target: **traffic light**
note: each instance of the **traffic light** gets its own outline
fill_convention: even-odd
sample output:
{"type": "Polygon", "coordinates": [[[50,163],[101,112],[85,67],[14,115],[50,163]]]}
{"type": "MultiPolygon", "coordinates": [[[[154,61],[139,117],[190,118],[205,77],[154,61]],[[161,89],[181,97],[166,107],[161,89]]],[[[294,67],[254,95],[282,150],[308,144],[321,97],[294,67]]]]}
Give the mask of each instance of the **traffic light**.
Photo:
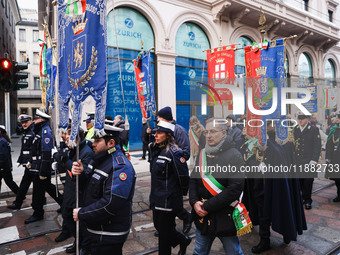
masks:
{"type": "Polygon", "coordinates": [[[11,91],[13,82],[12,76],[13,78],[13,66],[12,61],[7,58],[0,58],[0,89],[1,89],[6,92],[7,92],[11,91]]]}
{"type": "Polygon", "coordinates": [[[28,82],[26,81],[20,81],[23,79],[27,79],[28,77],[28,73],[26,72],[19,72],[28,68],[28,63],[18,63],[14,61],[13,62],[13,74],[14,72],[13,79],[13,89],[11,90],[20,90],[28,87],[28,82]]]}

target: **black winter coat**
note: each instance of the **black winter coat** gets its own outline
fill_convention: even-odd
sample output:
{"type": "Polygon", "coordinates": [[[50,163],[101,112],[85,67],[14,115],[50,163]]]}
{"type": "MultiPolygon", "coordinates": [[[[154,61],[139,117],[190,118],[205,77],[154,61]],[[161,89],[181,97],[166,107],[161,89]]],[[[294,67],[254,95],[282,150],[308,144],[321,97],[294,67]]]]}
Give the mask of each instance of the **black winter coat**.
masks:
{"type": "MultiPolygon", "coordinates": [[[[230,215],[234,209],[230,204],[236,200],[238,201],[243,190],[244,182],[244,174],[240,173],[211,173],[219,183],[225,187],[223,191],[214,197],[205,187],[200,176],[199,169],[199,157],[198,155],[196,164],[190,178],[189,195],[189,202],[193,208],[195,203],[204,199],[206,200],[203,205],[204,209],[210,214],[213,213],[217,213],[220,211],[226,211],[230,215]]],[[[238,171],[244,165],[244,161],[240,152],[235,148],[231,137],[227,136],[220,150],[215,154],[211,155],[207,155],[207,166],[235,166],[238,171]]],[[[233,220],[228,221],[217,222],[216,224],[227,224],[232,226],[226,226],[225,229],[230,229],[230,232],[226,232],[218,235],[223,236],[236,236],[236,231],[233,225],[233,220]]],[[[193,209],[193,219],[199,217],[193,209]]]]}
{"type": "MultiPolygon", "coordinates": [[[[66,170],[65,184],[64,189],[63,203],[63,207],[68,208],[75,208],[76,204],[76,177],[72,175],[71,171],[73,162],[77,161],[76,160],[76,148],[69,151],[69,157],[66,161],[64,166],[66,170]]],[[[85,139],[79,145],[79,157],[85,170],[91,159],[93,158],[94,154],[91,148],[87,144],[85,139]]],[[[79,205],[81,208],[84,204],[83,199],[84,187],[80,185],[79,194],[79,205]]],[[[85,173],[83,173],[78,177],[81,179],[85,178],[85,173]]],[[[82,181],[80,179],[80,184],[82,181]]]]}
{"type": "Polygon", "coordinates": [[[179,167],[186,168],[186,162],[185,162],[182,150],[181,150],[175,146],[171,146],[170,150],[166,152],[166,147],[163,143],[159,145],[154,143],[150,145],[151,155],[150,169],[151,175],[150,209],[156,209],[166,211],[177,211],[183,209],[183,197],[178,172],[180,171],[179,167]]]}
{"type": "Polygon", "coordinates": [[[32,124],[25,130],[23,130],[23,133],[21,141],[22,141],[20,154],[18,160],[16,161],[22,165],[26,165],[28,162],[32,162],[32,153],[31,149],[34,137],[34,124],[32,124]]]}

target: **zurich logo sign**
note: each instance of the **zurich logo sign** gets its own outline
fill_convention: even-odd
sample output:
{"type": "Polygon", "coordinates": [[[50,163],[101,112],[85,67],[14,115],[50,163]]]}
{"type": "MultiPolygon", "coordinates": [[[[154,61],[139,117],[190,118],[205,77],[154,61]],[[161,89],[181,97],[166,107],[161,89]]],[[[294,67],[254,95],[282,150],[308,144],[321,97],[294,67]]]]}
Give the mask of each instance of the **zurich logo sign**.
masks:
{"type": "Polygon", "coordinates": [[[195,33],[193,32],[189,32],[188,35],[190,40],[193,40],[191,41],[195,40],[195,33]]]}
{"type": "Polygon", "coordinates": [[[133,28],[134,24],[133,20],[129,18],[126,18],[125,20],[125,24],[127,28],[133,28]]]}

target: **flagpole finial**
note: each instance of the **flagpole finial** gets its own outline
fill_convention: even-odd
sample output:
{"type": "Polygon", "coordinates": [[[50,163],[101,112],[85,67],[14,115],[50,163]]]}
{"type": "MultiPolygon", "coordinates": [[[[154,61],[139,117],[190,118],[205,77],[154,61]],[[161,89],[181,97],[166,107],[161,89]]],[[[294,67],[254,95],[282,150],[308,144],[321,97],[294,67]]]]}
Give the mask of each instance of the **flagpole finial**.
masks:
{"type": "Polygon", "coordinates": [[[141,50],[143,50],[144,42],[145,41],[141,40],[141,50]]]}
{"type": "Polygon", "coordinates": [[[258,24],[259,23],[258,31],[259,30],[260,30],[261,36],[261,40],[263,43],[264,39],[264,36],[266,32],[266,30],[268,26],[267,24],[266,26],[266,19],[262,6],[260,8],[261,15],[260,13],[258,24]]]}
{"type": "Polygon", "coordinates": [[[57,0],[53,0],[52,3],[53,6],[55,6],[59,3],[58,2],[57,0]]]}

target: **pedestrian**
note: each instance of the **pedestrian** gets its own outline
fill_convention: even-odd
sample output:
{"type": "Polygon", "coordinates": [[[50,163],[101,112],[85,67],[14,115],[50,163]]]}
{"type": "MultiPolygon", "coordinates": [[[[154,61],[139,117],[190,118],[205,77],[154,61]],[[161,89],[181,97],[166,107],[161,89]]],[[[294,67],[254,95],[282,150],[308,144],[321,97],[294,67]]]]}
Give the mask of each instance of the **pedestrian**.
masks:
{"type": "Polygon", "coordinates": [[[206,140],[205,147],[201,150],[190,179],[189,194],[189,201],[193,209],[193,217],[196,227],[196,237],[194,250],[193,254],[202,255],[208,255],[215,238],[218,237],[222,243],[224,248],[225,254],[243,254],[240,245],[235,225],[232,216],[234,208],[231,204],[239,199],[243,190],[244,180],[244,175],[239,171],[244,162],[241,154],[235,147],[231,137],[226,134],[226,129],[224,124],[214,124],[214,118],[211,118],[206,121],[206,127],[204,132],[206,140]],[[207,168],[212,167],[217,167],[230,166],[236,169],[235,173],[226,173],[215,171],[210,172],[208,180],[204,177],[207,168]]]}
{"type": "Polygon", "coordinates": [[[185,255],[187,246],[191,243],[191,238],[177,232],[175,220],[177,213],[183,209],[183,194],[182,188],[188,187],[188,168],[181,149],[175,144],[173,134],[174,136],[175,125],[163,121],[159,121],[155,129],[155,143],[150,145],[151,157],[150,167],[151,177],[150,207],[153,211],[153,218],[154,224],[159,234],[158,241],[159,255],[166,255],[171,254],[171,246],[174,247],[180,244],[180,250],[178,254],[185,255]],[[187,185],[180,177],[187,175],[187,185]]]}
{"type": "MultiPolygon", "coordinates": [[[[66,240],[70,236],[76,237],[76,225],[73,219],[73,210],[76,206],[76,177],[72,175],[71,171],[73,163],[76,161],[76,147],[70,149],[68,155],[63,160],[59,160],[56,167],[55,162],[53,167],[64,168],[66,172],[66,176],[65,180],[63,201],[62,208],[62,219],[63,217],[62,231],[59,236],[54,241],[59,242],[66,240]]],[[[84,138],[84,131],[80,128],[78,132],[79,140],[79,159],[82,163],[85,169],[92,158],[93,158],[94,154],[91,148],[87,144],[84,138]]],[[[86,227],[84,225],[81,221],[80,227],[79,240],[80,246],[83,250],[83,253],[89,253],[84,251],[89,249],[88,244],[86,227]]],[[[82,185],[78,192],[79,200],[79,206],[84,206],[83,197],[84,188],[82,185]]],[[[71,129],[68,129],[66,133],[65,142],[67,146],[70,146],[69,141],[71,134],[71,129]]],[[[74,242],[73,245],[66,248],[66,253],[74,253],[76,250],[76,246],[74,242]]]]}
{"type": "Polygon", "coordinates": [[[1,125],[0,126],[0,189],[1,191],[1,186],[2,180],[3,178],[7,186],[11,189],[13,193],[17,194],[19,188],[18,188],[17,184],[13,181],[12,170],[11,148],[10,146],[11,140],[7,134],[5,126],[1,125]]]}
{"type": "Polygon", "coordinates": [[[25,225],[33,222],[38,221],[43,219],[44,211],[43,206],[45,202],[45,190],[61,207],[62,201],[62,197],[60,193],[56,191],[56,187],[51,182],[51,168],[52,158],[51,151],[53,147],[53,141],[52,132],[49,123],[50,116],[43,112],[38,109],[37,108],[34,123],[34,132],[35,136],[31,147],[32,153],[32,162],[27,163],[26,166],[29,168],[30,172],[33,176],[33,186],[32,207],[34,211],[32,216],[25,220],[25,225]]]}
{"type": "Polygon", "coordinates": [[[139,159],[141,160],[145,160],[146,158],[146,153],[148,150],[148,142],[149,140],[147,136],[149,136],[148,135],[147,131],[148,127],[147,119],[143,118],[142,119],[142,127],[141,136],[140,134],[141,139],[143,146],[142,144],[142,149],[143,153],[141,158],[139,159]]]}
{"type": "Polygon", "coordinates": [[[226,121],[227,131],[227,135],[231,136],[234,142],[237,143],[242,139],[242,129],[241,129],[235,125],[236,118],[235,117],[233,114],[229,114],[226,118],[227,122],[226,121]]]}
{"type": "MultiPolygon", "coordinates": [[[[174,142],[183,152],[183,156],[186,161],[188,161],[190,157],[190,143],[188,134],[185,128],[178,124],[176,122],[173,118],[172,112],[171,108],[168,106],[159,110],[157,120],[160,121],[164,121],[171,124],[175,125],[174,133],[174,137],[175,141],[174,142]]],[[[190,232],[192,223],[190,214],[183,206],[182,210],[178,210],[177,214],[178,218],[182,220],[183,222],[183,232],[184,234],[188,234],[190,232]]],[[[157,232],[155,234],[157,237],[157,232]]]]}
{"type": "Polygon", "coordinates": [[[203,135],[204,128],[203,126],[197,118],[196,116],[191,116],[189,120],[189,139],[190,143],[191,155],[193,158],[194,163],[195,161],[195,160],[199,152],[200,140],[203,135]]]}
{"type": "Polygon", "coordinates": [[[85,139],[90,142],[89,145],[90,146],[91,146],[91,142],[94,140],[92,138],[94,134],[94,126],[92,122],[94,121],[94,115],[89,115],[86,120],[83,120],[86,122],[86,126],[87,130],[85,134],[85,139]]]}
{"type": "Polygon", "coordinates": [[[259,224],[259,233],[260,239],[259,243],[252,248],[252,253],[258,254],[271,249],[270,240],[270,226],[276,232],[282,235],[284,243],[289,244],[291,240],[296,241],[298,233],[300,236],[307,228],[300,190],[299,182],[293,178],[287,178],[284,173],[279,173],[274,179],[272,175],[263,175],[262,168],[267,166],[276,167],[290,167],[294,162],[289,159],[289,155],[295,155],[292,146],[285,148],[276,142],[275,126],[271,122],[267,122],[267,140],[266,149],[262,152],[258,146],[248,146],[247,152],[245,157],[247,165],[252,166],[258,166],[259,172],[255,178],[257,179],[249,179],[247,176],[247,189],[245,189],[245,196],[248,197],[249,204],[246,205],[250,212],[251,219],[254,225],[259,224]]]}
{"type": "MultiPolygon", "coordinates": [[[[122,254],[122,248],[130,231],[132,219],[132,200],[134,193],[136,175],[134,169],[129,160],[127,160],[121,150],[119,143],[119,136],[122,129],[108,125],[104,125],[104,133],[95,135],[93,145],[94,156],[85,170],[81,159],[77,162],[73,162],[72,171],[73,176],[79,175],[85,171],[85,180],[86,186],[83,197],[84,201],[82,208],[75,208],[73,211],[73,217],[75,221],[79,221],[85,223],[88,231],[91,250],[89,254],[96,255],[109,255],[113,254],[118,255],[122,254]]],[[[79,186],[83,185],[83,181],[81,181],[79,186]]]]}
{"type": "Polygon", "coordinates": [[[297,169],[304,169],[304,176],[299,179],[303,202],[306,210],[312,209],[312,191],[314,179],[315,171],[310,171],[310,166],[317,164],[320,156],[321,150],[321,139],[319,130],[316,126],[312,126],[309,121],[309,117],[301,112],[297,113],[299,125],[295,126],[293,130],[295,147],[296,157],[296,163],[297,169]]]}
{"type": "Polygon", "coordinates": [[[333,202],[340,202],[340,178],[339,174],[340,160],[340,111],[338,111],[336,115],[336,119],[335,123],[330,129],[329,134],[327,140],[326,149],[326,153],[327,173],[335,182],[337,189],[337,195],[333,200],[333,202]]]}
{"type": "Polygon", "coordinates": [[[28,190],[33,180],[33,176],[30,172],[28,166],[27,168],[27,163],[32,162],[32,155],[31,148],[34,138],[34,134],[33,130],[34,128],[34,124],[31,116],[25,114],[21,114],[18,118],[18,122],[21,123],[22,129],[23,131],[21,141],[21,147],[20,154],[17,161],[17,165],[20,166],[20,165],[24,166],[24,174],[22,177],[16,197],[15,201],[10,205],[6,207],[13,210],[17,210],[21,209],[22,204],[24,200],[28,190]]]}

